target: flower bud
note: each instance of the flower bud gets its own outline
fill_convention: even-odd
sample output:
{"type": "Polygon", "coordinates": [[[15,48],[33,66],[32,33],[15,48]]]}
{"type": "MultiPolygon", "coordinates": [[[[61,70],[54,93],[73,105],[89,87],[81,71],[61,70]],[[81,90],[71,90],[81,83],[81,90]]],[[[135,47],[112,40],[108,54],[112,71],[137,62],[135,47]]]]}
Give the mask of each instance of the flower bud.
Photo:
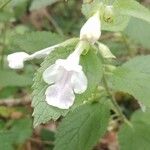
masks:
{"type": "Polygon", "coordinates": [[[112,65],[104,65],[105,69],[105,71],[110,73],[113,72],[116,68],[116,66],[112,65]]]}
{"type": "Polygon", "coordinates": [[[113,59],[116,58],[112,53],[109,48],[105,45],[101,43],[98,43],[98,45],[99,51],[103,58],[109,59],[113,59]]]}
{"type": "Polygon", "coordinates": [[[103,18],[105,22],[110,23],[112,23],[114,18],[114,15],[113,6],[106,6],[104,10],[103,18]]]}
{"type": "Polygon", "coordinates": [[[85,23],[81,29],[80,34],[80,40],[86,40],[92,43],[94,43],[100,38],[101,32],[101,24],[99,11],[97,11],[93,16],[88,19],[86,23],[85,23]]]}

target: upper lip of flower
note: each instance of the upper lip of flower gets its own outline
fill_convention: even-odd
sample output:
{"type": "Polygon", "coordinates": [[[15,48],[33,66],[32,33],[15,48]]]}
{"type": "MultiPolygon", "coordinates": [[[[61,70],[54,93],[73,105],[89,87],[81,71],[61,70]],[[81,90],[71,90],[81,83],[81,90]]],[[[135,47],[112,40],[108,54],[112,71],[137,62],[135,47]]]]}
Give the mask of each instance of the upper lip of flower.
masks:
{"type": "Polygon", "coordinates": [[[59,67],[61,67],[65,68],[66,71],[71,71],[80,72],[82,70],[82,66],[79,65],[73,62],[71,64],[69,60],[66,60],[60,59],[56,61],[56,65],[59,67]]]}

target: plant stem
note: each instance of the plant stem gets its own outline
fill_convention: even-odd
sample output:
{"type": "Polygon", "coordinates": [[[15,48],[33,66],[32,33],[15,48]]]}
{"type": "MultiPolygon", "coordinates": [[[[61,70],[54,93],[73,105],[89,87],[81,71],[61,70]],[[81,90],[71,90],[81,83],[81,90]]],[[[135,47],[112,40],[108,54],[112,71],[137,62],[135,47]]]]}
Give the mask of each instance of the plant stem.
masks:
{"type": "Polygon", "coordinates": [[[2,31],[2,39],[3,45],[1,51],[1,68],[3,68],[4,58],[4,52],[5,46],[6,42],[5,44],[6,36],[6,24],[4,24],[4,27],[2,31]]]}
{"type": "Polygon", "coordinates": [[[129,40],[128,41],[127,37],[122,34],[122,40],[124,43],[128,51],[128,55],[132,57],[134,57],[135,56],[137,52],[134,46],[133,47],[133,43],[132,45],[129,40]]]}
{"type": "Polygon", "coordinates": [[[131,128],[132,126],[132,124],[130,122],[122,112],[114,97],[111,93],[109,88],[105,77],[103,77],[103,80],[105,88],[107,93],[110,97],[110,99],[112,103],[116,109],[116,114],[117,112],[119,116],[120,114],[120,116],[125,123],[127,123],[131,128]]]}
{"type": "Polygon", "coordinates": [[[46,9],[45,11],[45,15],[47,18],[52,24],[55,28],[59,35],[60,34],[62,36],[64,36],[62,29],[61,29],[55,20],[47,11],[46,9]]]}

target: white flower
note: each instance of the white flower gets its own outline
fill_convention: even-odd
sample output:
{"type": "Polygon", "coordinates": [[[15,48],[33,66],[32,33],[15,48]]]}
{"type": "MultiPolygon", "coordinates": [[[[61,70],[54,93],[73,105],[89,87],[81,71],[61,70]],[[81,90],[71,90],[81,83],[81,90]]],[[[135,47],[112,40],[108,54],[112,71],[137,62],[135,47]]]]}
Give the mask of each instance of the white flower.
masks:
{"type": "Polygon", "coordinates": [[[57,47],[59,46],[57,45],[43,49],[40,51],[33,53],[35,54],[30,55],[24,52],[18,52],[8,55],[7,58],[8,64],[10,68],[15,69],[22,69],[24,66],[24,62],[28,60],[31,60],[35,58],[41,58],[46,56],[50,53],[57,47]]]}
{"type": "Polygon", "coordinates": [[[8,64],[10,68],[15,69],[20,69],[24,67],[24,62],[29,56],[27,53],[23,52],[18,52],[8,55],[7,59],[9,64],[8,64]]]}
{"type": "Polygon", "coordinates": [[[44,71],[43,76],[44,81],[50,85],[47,89],[45,93],[46,97],[46,101],[48,104],[61,109],[67,109],[73,105],[75,98],[75,94],[73,93],[79,94],[83,93],[87,88],[87,79],[82,69],[82,66],[79,65],[79,59],[80,55],[83,50],[81,45],[83,45],[80,43],[75,51],[71,54],[69,56],[67,59],[58,59],[54,64],[49,67],[44,71]]]}
{"type": "Polygon", "coordinates": [[[11,54],[7,56],[7,59],[9,67],[13,69],[22,69],[24,66],[24,62],[28,60],[31,60],[35,58],[42,58],[48,55],[49,54],[58,47],[67,45],[69,43],[75,41],[74,37],[73,39],[66,40],[65,42],[49,47],[41,50],[30,55],[24,52],[18,52],[11,54]]]}
{"type": "Polygon", "coordinates": [[[88,19],[86,23],[85,23],[81,29],[80,34],[80,39],[83,40],[87,40],[92,43],[94,43],[100,38],[101,32],[101,24],[99,12],[98,10],[93,16],[88,19]]]}

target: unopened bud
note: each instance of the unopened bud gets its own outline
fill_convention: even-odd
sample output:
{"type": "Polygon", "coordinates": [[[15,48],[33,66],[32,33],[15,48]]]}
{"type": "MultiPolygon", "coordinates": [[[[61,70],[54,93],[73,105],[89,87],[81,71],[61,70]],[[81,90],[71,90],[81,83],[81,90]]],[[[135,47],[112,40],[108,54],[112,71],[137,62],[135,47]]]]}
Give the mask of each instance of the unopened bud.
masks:
{"type": "Polygon", "coordinates": [[[112,23],[114,19],[114,15],[113,6],[106,6],[104,10],[103,18],[105,22],[110,23],[112,23]]]}
{"type": "Polygon", "coordinates": [[[101,32],[101,24],[99,11],[97,11],[93,16],[88,19],[86,23],[85,23],[81,29],[80,34],[80,40],[86,40],[90,42],[90,43],[94,43],[100,38],[101,32]]]}
{"type": "Polygon", "coordinates": [[[116,58],[112,53],[109,48],[105,45],[101,43],[98,42],[98,45],[99,51],[103,58],[109,59],[113,59],[116,58]]]}

